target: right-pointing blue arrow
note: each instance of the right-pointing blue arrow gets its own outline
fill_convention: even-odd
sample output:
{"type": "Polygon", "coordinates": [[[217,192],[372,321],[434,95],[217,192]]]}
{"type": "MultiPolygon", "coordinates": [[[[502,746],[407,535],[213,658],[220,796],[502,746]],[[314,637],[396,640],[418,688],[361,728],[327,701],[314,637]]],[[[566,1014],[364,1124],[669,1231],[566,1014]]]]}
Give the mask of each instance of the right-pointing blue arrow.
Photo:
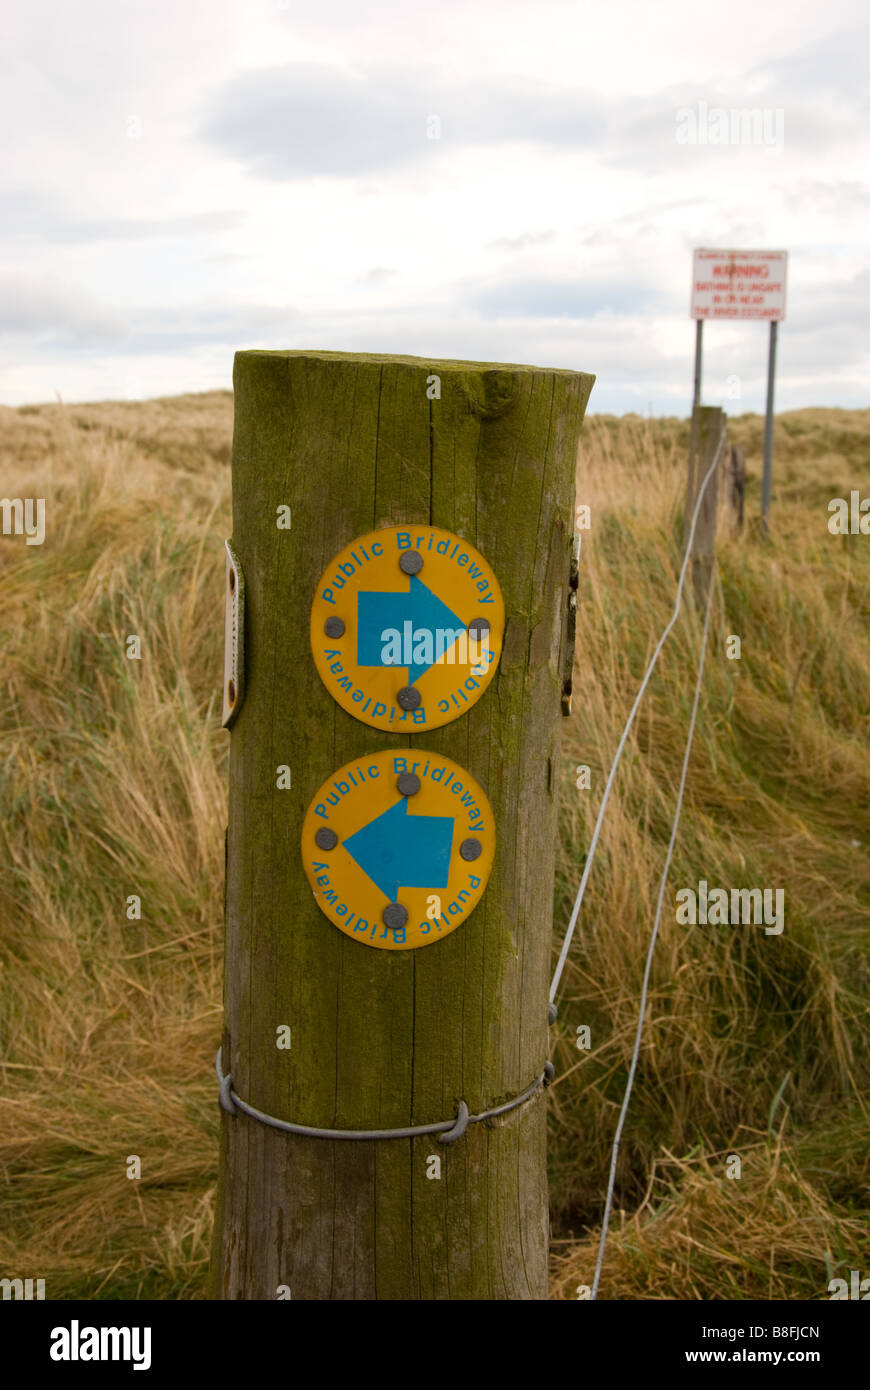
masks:
{"type": "MultiPolygon", "coordinates": [[[[417,634],[429,633],[433,659],[436,655],[436,635],[438,631],[455,634],[446,645],[448,650],[466,629],[464,623],[416,576],[410,576],[408,592],[361,591],[357,596],[358,608],[357,661],[359,665],[382,666],[386,632],[391,629],[403,634],[405,621],[411,622],[411,632],[417,634]]],[[[408,682],[411,686],[433,663],[408,666],[408,682]]]]}
{"type": "Polygon", "coordinates": [[[447,886],[454,825],[453,817],[411,815],[408,811],[408,798],[403,796],[397,803],[344,841],[343,845],[358,865],[391,903],[397,900],[399,887],[443,888],[447,886]]]}

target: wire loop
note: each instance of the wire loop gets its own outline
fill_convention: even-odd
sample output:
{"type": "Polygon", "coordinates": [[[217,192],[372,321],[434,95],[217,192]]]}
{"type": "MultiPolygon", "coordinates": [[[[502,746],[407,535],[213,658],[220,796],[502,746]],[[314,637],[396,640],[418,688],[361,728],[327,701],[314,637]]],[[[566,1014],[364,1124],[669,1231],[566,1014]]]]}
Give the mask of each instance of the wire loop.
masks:
{"type": "Polygon", "coordinates": [[[412,1138],[430,1134],[438,1135],[438,1143],[452,1143],[463,1137],[469,1125],[479,1123],[510,1111],[524,1104],[549,1083],[555,1070],[551,1062],[547,1062],[543,1071],[525,1091],[499,1106],[488,1109],[476,1115],[470,1115],[465,1100],[459,1100],[456,1118],[450,1120],[423,1125],[381,1130],[341,1130],[302,1125],[280,1120],[257,1109],[239,1097],[233,1088],[231,1073],[222,1073],[222,1049],[218,1048],[215,1067],[219,1085],[220,1105],[231,1115],[242,1113],[275,1129],[308,1137],[336,1140],[368,1140],[402,1138],[412,1138]]]}

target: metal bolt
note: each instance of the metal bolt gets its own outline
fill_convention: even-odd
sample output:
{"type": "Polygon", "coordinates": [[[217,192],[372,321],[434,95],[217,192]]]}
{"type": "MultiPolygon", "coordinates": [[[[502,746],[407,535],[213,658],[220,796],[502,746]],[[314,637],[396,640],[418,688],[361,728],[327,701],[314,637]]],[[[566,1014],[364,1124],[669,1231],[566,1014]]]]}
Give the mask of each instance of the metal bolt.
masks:
{"type": "Polygon", "coordinates": [[[422,698],[419,691],[410,686],[401,689],[398,693],[396,698],[399,705],[402,709],[410,711],[418,709],[422,703],[422,698]]]}
{"type": "Polygon", "coordinates": [[[421,785],[419,777],[415,774],[406,772],[399,775],[397,779],[397,788],[403,796],[412,796],[419,792],[421,785]]]}
{"type": "Polygon", "coordinates": [[[327,618],[324,627],[325,634],[331,638],[339,638],[343,636],[345,632],[345,623],[340,617],[334,616],[327,618]]]}
{"type": "Polygon", "coordinates": [[[484,633],[489,631],[491,626],[489,618],[483,617],[475,617],[468,625],[468,634],[474,639],[479,641],[484,633]]]}
{"type": "Polygon", "coordinates": [[[391,929],[402,928],[407,924],[409,914],[406,908],[401,904],[397,902],[388,904],[383,911],[383,921],[386,926],[391,929]]]}
{"type": "Polygon", "coordinates": [[[399,563],[400,568],[405,574],[412,575],[419,573],[423,566],[423,557],[416,551],[407,550],[400,556],[399,563]]]}
{"type": "Polygon", "coordinates": [[[463,859],[467,861],[472,861],[477,859],[482,853],[482,843],[477,839],[472,837],[464,840],[460,846],[460,854],[463,859]]]}
{"type": "Polygon", "coordinates": [[[338,843],[338,836],[333,830],[327,827],[320,827],[315,834],[315,840],[316,844],[320,849],[327,850],[332,850],[338,843]]]}

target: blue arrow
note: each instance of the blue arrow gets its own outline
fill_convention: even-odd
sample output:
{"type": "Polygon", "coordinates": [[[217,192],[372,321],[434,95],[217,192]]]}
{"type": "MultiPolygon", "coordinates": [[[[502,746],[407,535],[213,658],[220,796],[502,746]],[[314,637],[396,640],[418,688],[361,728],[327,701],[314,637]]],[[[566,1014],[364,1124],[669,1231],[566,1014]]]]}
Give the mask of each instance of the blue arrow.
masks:
{"type": "Polygon", "coordinates": [[[344,847],[363,871],[391,902],[396,902],[399,887],[445,888],[448,884],[450,856],[455,820],[451,817],[408,815],[408,798],[403,796],[398,802],[343,842],[344,847]]]}
{"type": "MultiPolygon", "coordinates": [[[[404,623],[410,621],[415,637],[427,632],[431,635],[433,662],[407,666],[410,685],[430,668],[438,654],[435,640],[437,631],[450,629],[458,634],[466,630],[465,625],[417,576],[410,576],[409,592],[381,592],[361,591],[358,595],[357,625],[357,663],[361,666],[382,666],[385,641],[383,634],[389,629],[397,630],[404,640],[404,623]]],[[[401,654],[413,655],[414,640],[410,652],[401,654]]]]}

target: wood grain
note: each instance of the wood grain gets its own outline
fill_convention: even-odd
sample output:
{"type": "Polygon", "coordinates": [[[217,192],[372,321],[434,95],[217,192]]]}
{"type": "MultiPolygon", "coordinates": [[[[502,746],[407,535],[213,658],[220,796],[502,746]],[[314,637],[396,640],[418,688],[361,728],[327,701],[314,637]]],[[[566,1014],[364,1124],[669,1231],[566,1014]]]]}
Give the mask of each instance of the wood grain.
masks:
{"type": "MultiPolygon", "coordinates": [[[[578,437],[593,379],[587,374],[518,366],[318,352],[245,352],[236,355],[232,538],[246,579],[246,696],[231,734],[223,1058],[239,1095],[270,1114],[301,1123],[340,1128],[396,1127],[450,1118],[461,1097],[475,1114],[528,1087],[546,1060],[562,658],[565,639],[578,437]],[[359,533],[404,522],[449,528],[481,549],[503,589],[508,621],[499,672],[476,706],[442,729],[413,736],[377,732],[340,709],[319,681],[308,645],[309,608],[319,576],[333,555],[359,533]],[[303,814],[320,783],[340,765],[369,751],[408,744],[449,754],[483,784],[493,806],[498,837],[495,864],[483,901],[452,935],[416,951],[381,952],[344,936],[319,912],[303,873],[299,845],[303,814]],[[292,506],[292,530],[275,526],[280,504],[292,506]],[[280,1023],[292,1027],[292,1049],[275,1047],[280,1023]],[[292,789],[277,790],[277,767],[292,768],[292,789]],[[429,400],[425,384],[431,373],[440,376],[441,398],[429,400]]],[[[216,1298],[271,1299],[286,1284],[294,1300],[544,1299],[546,1294],[548,1231],[544,1093],[503,1119],[472,1127],[451,1147],[432,1141],[329,1142],[278,1133],[242,1115],[223,1118],[221,1164],[210,1290],[216,1298]],[[441,1180],[425,1177],[430,1153],[441,1157],[441,1180]]]]}

